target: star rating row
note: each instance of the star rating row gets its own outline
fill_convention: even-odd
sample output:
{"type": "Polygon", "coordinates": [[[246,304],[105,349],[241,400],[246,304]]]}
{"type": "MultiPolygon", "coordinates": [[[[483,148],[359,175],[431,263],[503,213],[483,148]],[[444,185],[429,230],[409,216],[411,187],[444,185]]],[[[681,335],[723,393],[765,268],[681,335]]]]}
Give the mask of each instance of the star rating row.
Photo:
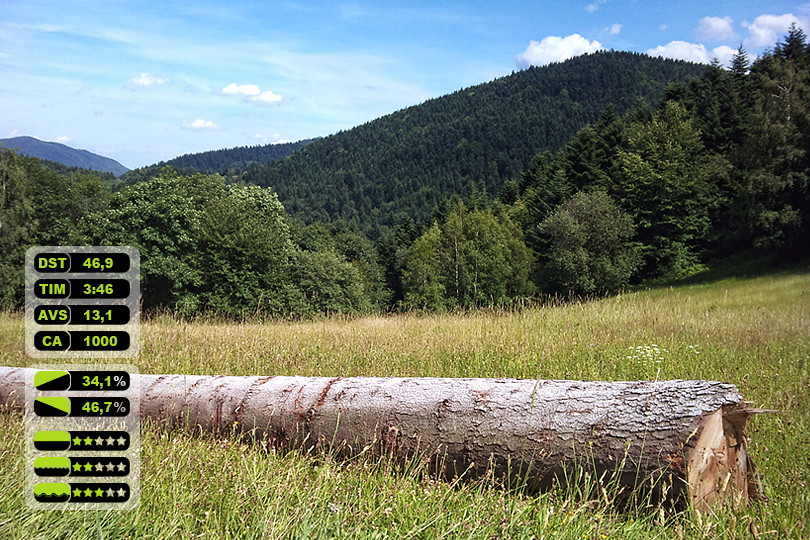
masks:
{"type": "Polygon", "coordinates": [[[78,498],[82,497],[87,498],[93,497],[98,498],[102,497],[111,498],[122,498],[127,497],[128,493],[125,489],[121,488],[114,490],[110,488],[103,490],[99,487],[94,490],[89,488],[81,489],[78,487],[72,490],[72,496],[78,498]]]}
{"type": "Polygon", "coordinates": [[[70,470],[63,473],[72,476],[83,476],[87,477],[98,476],[126,476],[131,473],[129,460],[123,457],[103,458],[70,457],[70,470]]]}
{"type": "Polygon", "coordinates": [[[108,461],[106,465],[99,459],[97,460],[93,460],[82,463],[79,461],[74,462],[71,466],[74,472],[114,472],[112,471],[125,472],[127,469],[127,465],[126,460],[117,460],[118,464],[114,464],[112,461],[108,461]]]}
{"type": "Polygon", "coordinates": [[[119,447],[128,445],[128,440],[122,436],[115,438],[109,436],[106,438],[99,436],[92,438],[88,436],[83,438],[77,436],[72,439],[73,446],[96,446],[119,447]]]}

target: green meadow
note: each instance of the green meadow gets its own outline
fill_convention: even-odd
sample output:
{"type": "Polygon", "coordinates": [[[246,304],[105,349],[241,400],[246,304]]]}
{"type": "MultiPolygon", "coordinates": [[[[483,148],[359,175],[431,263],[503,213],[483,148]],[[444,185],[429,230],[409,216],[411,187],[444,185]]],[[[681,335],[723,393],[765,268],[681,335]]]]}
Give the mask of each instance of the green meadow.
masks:
{"type": "MultiPolygon", "coordinates": [[[[496,478],[456,484],[434,480],[415,463],[404,466],[366,455],[343,461],[321,453],[278,452],[259,443],[246,444],[222,435],[171,430],[145,422],[142,426],[140,507],[130,512],[31,511],[24,503],[22,470],[24,455],[22,416],[17,410],[0,412],[0,537],[13,539],[94,538],[532,538],[809,538],[810,526],[810,269],[802,267],[761,276],[715,278],[635,291],[600,300],[558,303],[512,310],[483,310],[431,315],[410,314],[356,318],[336,317],[300,322],[235,323],[186,321],[163,315],[142,322],[140,355],[131,361],[144,373],[174,373],[248,375],[484,377],[603,380],[670,379],[711,379],[734,383],[753,406],[780,411],[757,416],[748,423],[749,451],[760,472],[765,498],[740,511],[720,509],[713,515],[668,514],[657,508],[615,509],[607,492],[593,497],[576,487],[532,495],[500,485],[496,478]]],[[[22,366],[34,363],[24,353],[22,314],[0,313],[0,365],[22,366]]]]}

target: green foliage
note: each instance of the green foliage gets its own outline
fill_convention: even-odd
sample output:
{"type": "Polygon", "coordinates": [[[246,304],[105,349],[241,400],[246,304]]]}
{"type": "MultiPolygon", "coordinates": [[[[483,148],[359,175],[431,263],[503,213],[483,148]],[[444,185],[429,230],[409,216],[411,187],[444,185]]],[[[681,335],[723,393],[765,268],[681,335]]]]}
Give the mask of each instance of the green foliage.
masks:
{"type": "Polygon", "coordinates": [[[195,291],[204,286],[205,271],[198,259],[201,249],[199,232],[203,215],[202,209],[208,201],[224,196],[225,187],[220,178],[200,175],[185,178],[167,167],[158,177],[122,190],[115,194],[108,208],[89,217],[87,233],[93,245],[133,245],[141,251],[141,272],[143,305],[147,309],[159,307],[178,310],[190,314],[201,308],[195,291]]]}
{"type": "Polygon", "coordinates": [[[364,287],[365,283],[363,277],[358,269],[335,252],[329,251],[310,252],[306,251],[298,251],[292,256],[291,277],[291,312],[297,316],[311,316],[315,314],[369,312],[372,306],[364,287]]]}
{"type": "Polygon", "coordinates": [[[403,284],[405,292],[405,299],[408,305],[418,308],[435,310],[444,308],[451,303],[447,298],[448,292],[444,284],[446,277],[439,273],[449,265],[444,252],[444,240],[442,230],[437,222],[413,243],[408,251],[406,265],[403,271],[403,284]]]}
{"type": "Polygon", "coordinates": [[[529,295],[534,291],[529,277],[534,257],[520,237],[519,230],[502,210],[497,215],[486,209],[472,210],[462,202],[457,202],[442,222],[437,222],[411,246],[403,275],[406,305],[422,309],[435,309],[503,304],[513,299],[529,295]]]}
{"type": "Polygon", "coordinates": [[[397,217],[395,227],[385,233],[378,243],[378,248],[385,275],[385,285],[391,295],[389,301],[390,305],[397,305],[405,300],[405,292],[402,277],[410,246],[422,234],[422,229],[408,214],[401,214],[397,217]]]}
{"type": "Polygon", "coordinates": [[[70,245],[81,244],[84,239],[80,229],[87,214],[104,207],[110,198],[110,192],[105,182],[99,176],[84,172],[61,174],[38,159],[18,155],[12,151],[0,148],[0,308],[22,307],[24,297],[24,255],[27,248],[36,245],[70,245]]]}
{"type": "Polygon", "coordinates": [[[611,163],[606,153],[607,149],[600,135],[594,127],[589,125],[582,128],[567,146],[562,154],[564,174],[577,190],[587,186],[607,186],[610,182],[611,163]]]}
{"type": "Polygon", "coordinates": [[[34,209],[31,204],[30,193],[31,186],[27,183],[27,173],[23,164],[25,160],[11,151],[0,149],[0,308],[5,309],[14,308],[22,305],[24,292],[24,256],[27,246],[34,245],[33,239],[35,234],[34,209]]]}
{"type": "Polygon", "coordinates": [[[573,193],[574,187],[572,182],[565,173],[563,165],[558,158],[548,151],[543,151],[534,157],[529,168],[523,175],[521,183],[526,214],[522,217],[522,222],[525,227],[541,222],[560,204],[573,193]]]}
{"type": "Polygon", "coordinates": [[[626,286],[638,265],[639,259],[637,246],[631,241],[634,233],[632,219],[618,208],[612,199],[603,191],[578,192],[539,225],[539,233],[546,237],[547,251],[542,253],[540,267],[540,285],[544,290],[572,295],[588,295],[615,292],[626,286]]]}
{"type": "Polygon", "coordinates": [[[106,211],[91,216],[89,232],[94,243],[134,245],[140,249],[142,264],[141,273],[144,307],[169,309],[191,316],[209,313],[237,318],[249,316],[309,316],[316,313],[369,311],[372,305],[364,285],[370,280],[335,250],[303,252],[293,242],[289,220],[276,195],[259,186],[227,185],[219,175],[183,176],[166,167],[159,176],[118,191],[106,211]]]}
{"type": "Polygon", "coordinates": [[[391,296],[390,290],[386,286],[385,271],[381,263],[379,253],[372,242],[354,225],[344,221],[340,220],[328,224],[318,223],[307,226],[297,226],[294,230],[295,239],[300,248],[308,252],[328,251],[336,254],[341,261],[348,262],[355,268],[362,283],[362,287],[369,304],[376,309],[383,309],[387,307],[391,296]]]}
{"type": "Polygon", "coordinates": [[[755,63],[751,70],[752,114],[748,119],[747,132],[736,158],[738,184],[734,210],[750,236],[750,241],[756,246],[800,254],[810,254],[810,181],[810,80],[810,54],[803,31],[794,26],[783,43],[778,43],[772,54],[766,55],[755,63]]]}
{"type": "Polygon", "coordinates": [[[623,207],[630,212],[637,227],[639,240],[643,246],[645,262],[644,275],[681,275],[698,263],[698,250],[701,239],[709,232],[710,212],[716,204],[714,189],[709,180],[703,145],[699,133],[685,107],[668,100],[649,122],[635,122],[628,127],[628,149],[619,153],[625,179],[617,190],[623,207]]]}
{"type": "Polygon", "coordinates": [[[183,306],[192,312],[206,309],[218,314],[241,317],[255,313],[273,315],[287,311],[286,298],[279,293],[289,286],[293,247],[284,209],[274,194],[258,187],[233,185],[227,187],[219,197],[210,200],[202,207],[199,225],[199,250],[193,263],[201,270],[202,282],[194,287],[196,306],[183,306]]]}

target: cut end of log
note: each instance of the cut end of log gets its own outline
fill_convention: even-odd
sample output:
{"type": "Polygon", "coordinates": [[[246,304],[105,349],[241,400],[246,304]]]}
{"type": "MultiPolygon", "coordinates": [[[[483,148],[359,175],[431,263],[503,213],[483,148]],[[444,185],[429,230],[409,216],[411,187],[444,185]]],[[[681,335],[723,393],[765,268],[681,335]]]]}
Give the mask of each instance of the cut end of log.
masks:
{"type": "Polygon", "coordinates": [[[739,405],[723,407],[705,417],[699,430],[697,440],[692,448],[686,452],[688,494],[696,511],[705,512],[722,505],[743,506],[760,496],[761,491],[755,469],[746,452],[746,436],[744,431],[747,420],[756,412],[739,405]]]}

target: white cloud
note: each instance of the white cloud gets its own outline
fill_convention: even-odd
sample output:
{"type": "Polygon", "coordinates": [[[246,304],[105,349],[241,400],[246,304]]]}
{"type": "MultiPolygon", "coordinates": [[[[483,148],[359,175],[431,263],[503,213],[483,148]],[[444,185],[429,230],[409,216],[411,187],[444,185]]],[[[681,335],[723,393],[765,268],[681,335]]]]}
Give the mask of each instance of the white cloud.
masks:
{"type": "Polygon", "coordinates": [[[616,35],[620,34],[623,25],[621,24],[616,23],[606,28],[606,32],[610,35],[616,35]]]}
{"type": "Polygon", "coordinates": [[[189,123],[187,122],[183,124],[183,127],[190,129],[197,130],[209,130],[218,128],[217,124],[212,121],[203,119],[202,118],[198,118],[189,123]]]}
{"type": "Polygon", "coordinates": [[[585,9],[587,12],[592,13],[596,12],[602,4],[606,3],[607,0],[596,0],[596,1],[586,6],[585,9]]]}
{"type": "Polygon", "coordinates": [[[283,96],[268,90],[263,92],[258,85],[250,84],[239,85],[232,83],[222,89],[222,93],[226,95],[239,95],[244,96],[251,101],[259,103],[278,103],[284,100],[283,96]]]}
{"type": "Polygon", "coordinates": [[[261,142],[265,144],[282,144],[291,142],[295,142],[293,140],[285,139],[279,134],[265,135],[261,133],[256,133],[253,137],[261,142]]]}
{"type": "Polygon", "coordinates": [[[729,67],[731,63],[732,58],[736,55],[737,49],[724,45],[713,48],[711,52],[711,57],[719,60],[722,66],[729,67]]]}
{"type": "Polygon", "coordinates": [[[71,137],[65,136],[60,136],[55,139],[55,142],[59,142],[60,143],[65,144],[71,141],[72,140],[71,137]]]}
{"type": "Polygon", "coordinates": [[[708,53],[704,45],[677,40],[662,46],[660,45],[656,48],[647,50],[647,55],[686,60],[695,62],[706,63],[708,53]]]}
{"type": "Polygon", "coordinates": [[[222,89],[222,93],[228,95],[258,96],[261,92],[260,87],[254,84],[249,84],[239,85],[232,83],[222,89]]]}
{"type": "Polygon", "coordinates": [[[734,37],[734,31],[731,18],[727,16],[725,17],[705,17],[700,19],[697,30],[698,35],[701,39],[705,40],[722,41],[734,37]]]}
{"type": "Polygon", "coordinates": [[[271,91],[265,91],[250,99],[253,101],[265,103],[275,103],[279,102],[283,100],[283,96],[276,94],[271,91]]]}
{"type": "Polygon", "coordinates": [[[517,64],[521,67],[527,67],[531,65],[540,66],[548,64],[552,62],[561,61],[586,53],[594,52],[603,48],[599,41],[590,41],[576,33],[565,37],[553,36],[548,36],[539,41],[531,40],[525,51],[516,56],[517,64]]]}
{"type": "Polygon", "coordinates": [[[765,14],[757,17],[753,23],[742,21],[742,26],[748,30],[748,35],[743,42],[746,47],[753,48],[772,46],[786,34],[791,23],[795,22],[798,26],[805,27],[800,19],[792,14],[777,15],[765,14]]]}
{"type": "Polygon", "coordinates": [[[666,31],[668,29],[668,25],[667,24],[663,24],[658,27],[659,31],[666,31]]]}
{"type": "Polygon", "coordinates": [[[128,81],[127,85],[134,88],[141,87],[148,87],[162,85],[166,84],[169,80],[167,78],[163,78],[151,75],[148,73],[141,73],[140,75],[128,81]]]}
{"type": "Polygon", "coordinates": [[[723,65],[727,65],[736,52],[736,50],[724,45],[716,47],[710,51],[702,44],[676,40],[662,46],[647,50],[648,55],[683,60],[700,63],[709,63],[716,57],[723,65]]]}

